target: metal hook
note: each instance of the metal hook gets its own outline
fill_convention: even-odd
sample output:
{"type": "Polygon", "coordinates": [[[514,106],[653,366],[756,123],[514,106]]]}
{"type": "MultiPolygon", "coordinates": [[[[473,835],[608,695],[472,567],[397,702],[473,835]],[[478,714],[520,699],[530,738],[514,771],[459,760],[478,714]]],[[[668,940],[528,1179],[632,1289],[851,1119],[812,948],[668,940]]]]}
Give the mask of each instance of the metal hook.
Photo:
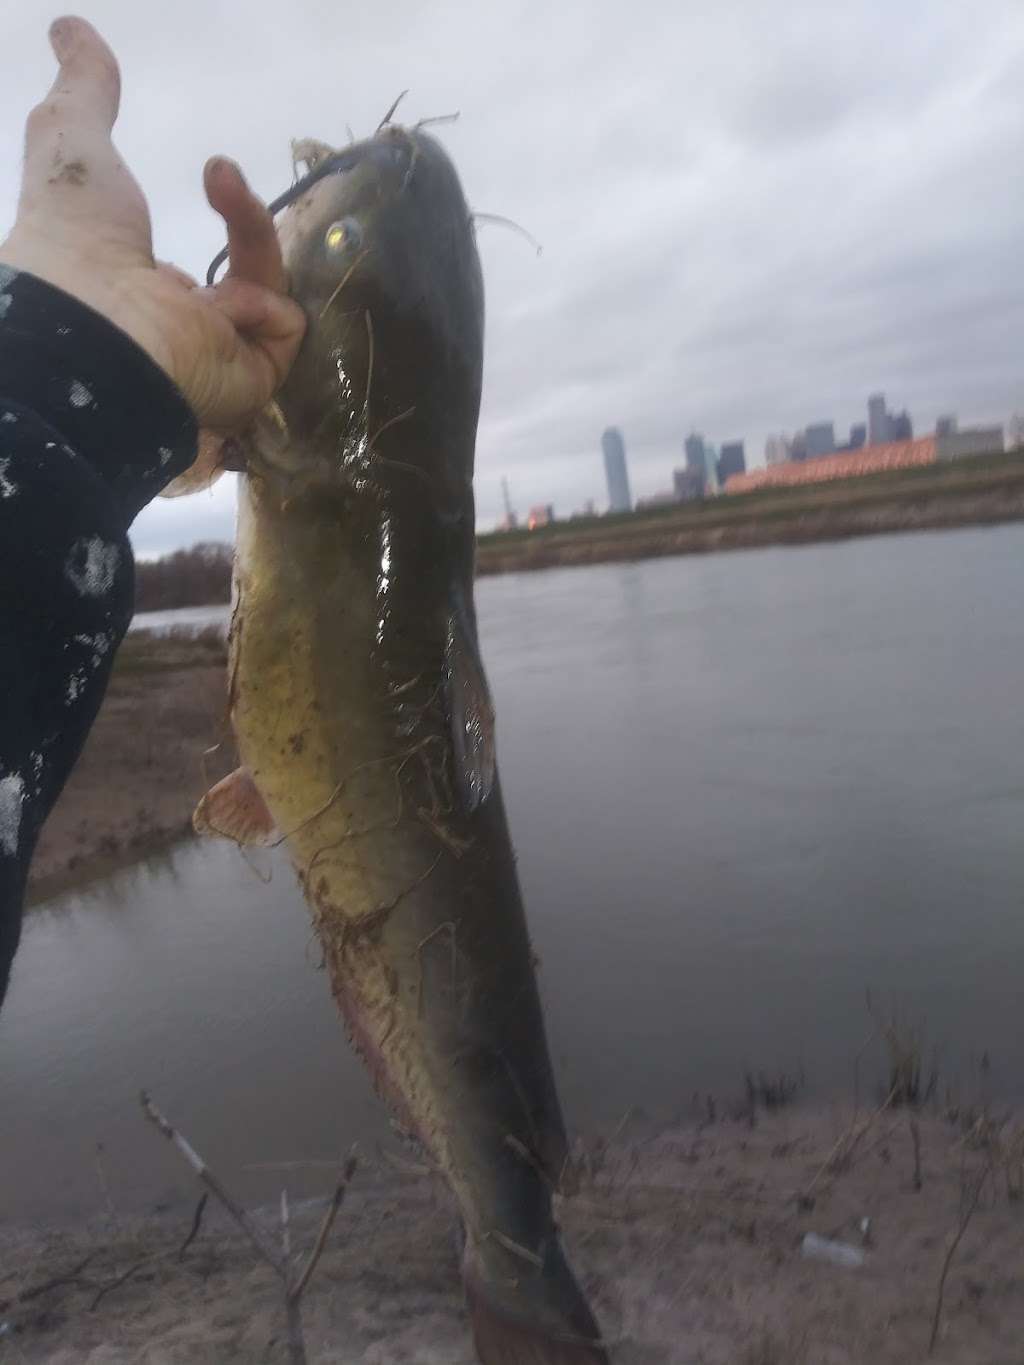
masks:
{"type": "MultiPolygon", "coordinates": [[[[367,148],[360,149],[350,148],[323,161],[296,182],[268,205],[268,211],[272,218],[292,203],[316,183],[330,174],[352,170],[367,153],[367,148]]],[[[217,272],[229,255],[229,248],[225,247],[215,256],[208,269],[206,277],[207,286],[214,285],[217,272]]]]}

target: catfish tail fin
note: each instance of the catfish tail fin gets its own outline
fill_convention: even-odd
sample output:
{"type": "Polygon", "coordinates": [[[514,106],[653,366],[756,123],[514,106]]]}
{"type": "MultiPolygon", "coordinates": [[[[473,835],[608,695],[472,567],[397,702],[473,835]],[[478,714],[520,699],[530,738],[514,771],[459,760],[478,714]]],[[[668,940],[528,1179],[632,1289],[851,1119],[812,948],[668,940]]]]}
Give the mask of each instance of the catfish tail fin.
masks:
{"type": "Polygon", "coordinates": [[[467,1262],[464,1279],[475,1347],[481,1365],[609,1365],[609,1357],[596,1322],[562,1254],[556,1246],[553,1255],[549,1253],[542,1274],[536,1280],[528,1273],[522,1277],[517,1291],[503,1289],[494,1295],[467,1262]],[[521,1293],[522,1303],[516,1301],[521,1293]]]}

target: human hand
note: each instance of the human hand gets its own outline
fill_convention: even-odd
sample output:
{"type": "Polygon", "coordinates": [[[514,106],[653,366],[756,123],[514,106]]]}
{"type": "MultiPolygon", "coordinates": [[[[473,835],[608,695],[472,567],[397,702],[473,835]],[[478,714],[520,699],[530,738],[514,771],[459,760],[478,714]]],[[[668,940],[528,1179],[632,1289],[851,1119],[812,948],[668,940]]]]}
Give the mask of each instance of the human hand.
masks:
{"type": "Polygon", "coordinates": [[[230,250],[230,273],[217,287],[203,288],[176,267],[154,261],[149,211],[142,191],[110,140],[120,100],[120,73],[113,53],[92,26],[81,18],[63,17],[50,26],[50,41],[60,66],[52,91],[28,116],[23,181],[15,225],[0,249],[0,263],[31,273],[66,291],[108,318],[141,345],[181,389],[202,426],[223,431],[238,427],[262,407],[285,377],[306,328],[302,310],[284,294],[285,276],[273,221],[232,161],[213,157],[203,170],[207,201],[225,220],[230,250]]]}

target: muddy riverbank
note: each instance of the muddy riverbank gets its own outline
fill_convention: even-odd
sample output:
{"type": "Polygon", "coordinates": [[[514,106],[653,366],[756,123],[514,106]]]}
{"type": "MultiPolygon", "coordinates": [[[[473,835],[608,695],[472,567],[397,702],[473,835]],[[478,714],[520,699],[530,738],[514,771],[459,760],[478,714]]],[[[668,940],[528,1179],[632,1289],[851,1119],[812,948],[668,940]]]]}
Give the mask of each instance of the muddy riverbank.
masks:
{"type": "MultiPolygon", "coordinates": [[[[582,1191],[562,1205],[562,1222],[575,1264],[621,1365],[903,1365],[926,1360],[942,1264],[983,1173],[989,1171],[948,1272],[933,1359],[939,1365],[986,1365],[1018,1359],[1024,1332],[1024,1281],[1020,1273],[1021,1203],[1014,1199],[1016,1173],[1003,1161],[1015,1130],[972,1113],[919,1115],[920,1185],[917,1189],[911,1116],[905,1111],[881,1112],[841,1106],[760,1113],[753,1128],[740,1116],[705,1120],[642,1139],[625,1131],[608,1147],[590,1142],[582,1191]],[[807,1257],[802,1246],[808,1232],[844,1242],[864,1263],[853,1268],[807,1257]]],[[[25,1365],[196,1365],[287,1361],[279,1282],[220,1209],[208,1206],[198,1235],[183,1255],[178,1253],[192,1220],[190,1206],[129,1220],[118,1214],[116,1173],[111,1173],[106,1214],[88,1227],[0,1231],[0,1360],[25,1365]]],[[[471,1365],[474,1360],[459,1286],[454,1215],[439,1180],[408,1165],[367,1159],[360,1168],[303,1304],[309,1361],[367,1365],[471,1365]]],[[[293,1213],[293,1244],[302,1249],[312,1242],[323,1205],[310,1202],[293,1213]]],[[[276,1211],[266,1209],[261,1220],[270,1231],[276,1211]]]]}
{"type": "Polygon", "coordinates": [[[209,784],[234,766],[233,743],[226,722],[225,674],[226,654],[222,632],[209,630],[194,636],[130,634],[120,649],[106,697],[82,755],[41,834],[30,873],[29,900],[39,901],[71,885],[84,883],[157,850],[190,833],[192,809],[209,784]]]}

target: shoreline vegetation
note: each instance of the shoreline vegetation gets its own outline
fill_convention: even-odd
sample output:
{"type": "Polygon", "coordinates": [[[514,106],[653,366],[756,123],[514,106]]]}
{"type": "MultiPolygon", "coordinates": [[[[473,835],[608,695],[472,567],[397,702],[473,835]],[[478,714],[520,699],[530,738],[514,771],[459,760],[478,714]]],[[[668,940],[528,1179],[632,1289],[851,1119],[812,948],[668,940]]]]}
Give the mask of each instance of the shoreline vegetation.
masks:
{"type": "Polygon", "coordinates": [[[477,543],[477,575],[781,545],[796,545],[869,535],[1003,523],[1024,519],[1024,450],[965,459],[829,482],[731,495],[599,517],[582,517],[542,527],[481,535],[477,543]]]}

